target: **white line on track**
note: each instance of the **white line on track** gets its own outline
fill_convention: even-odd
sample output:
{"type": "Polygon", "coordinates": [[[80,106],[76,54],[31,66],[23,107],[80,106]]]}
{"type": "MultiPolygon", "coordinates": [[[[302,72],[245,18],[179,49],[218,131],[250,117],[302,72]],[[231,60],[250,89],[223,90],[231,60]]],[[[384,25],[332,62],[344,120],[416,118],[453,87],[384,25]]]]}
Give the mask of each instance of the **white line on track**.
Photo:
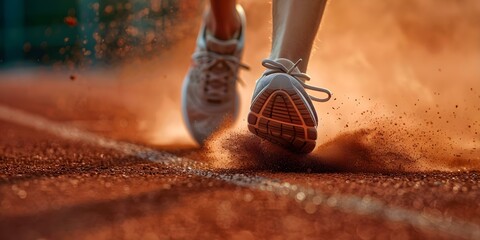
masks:
{"type": "Polygon", "coordinates": [[[6,121],[43,131],[69,140],[80,141],[93,145],[116,150],[124,154],[161,164],[171,169],[185,174],[189,174],[204,178],[215,179],[239,186],[262,191],[271,192],[278,195],[293,198],[308,212],[314,211],[320,205],[340,210],[347,213],[352,213],[372,216],[385,219],[389,221],[403,222],[417,228],[422,228],[437,231],[441,231],[450,235],[466,239],[480,239],[480,226],[473,223],[449,217],[434,216],[423,212],[422,213],[398,207],[390,206],[379,200],[369,197],[360,197],[352,195],[336,194],[332,195],[326,194],[319,190],[274,179],[253,175],[221,173],[213,171],[207,164],[184,158],[165,152],[137,145],[110,139],[61,123],[54,122],[43,117],[5,106],[0,105],[0,119],[6,121]]]}

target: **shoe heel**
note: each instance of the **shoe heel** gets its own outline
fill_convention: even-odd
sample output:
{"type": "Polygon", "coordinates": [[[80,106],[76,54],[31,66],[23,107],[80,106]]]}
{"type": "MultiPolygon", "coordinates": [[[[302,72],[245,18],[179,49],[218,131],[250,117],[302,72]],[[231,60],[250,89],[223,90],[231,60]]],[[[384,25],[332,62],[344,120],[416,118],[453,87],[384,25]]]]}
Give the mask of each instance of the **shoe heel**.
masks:
{"type": "Polygon", "coordinates": [[[280,75],[275,77],[265,89],[252,103],[249,114],[247,119],[249,131],[264,139],[276,144],[280,145],[292,151],[302,153],[309,153],[315,148],[317,136],[316,126],[311,116],[305,103],[288,78],[280,75]]]}

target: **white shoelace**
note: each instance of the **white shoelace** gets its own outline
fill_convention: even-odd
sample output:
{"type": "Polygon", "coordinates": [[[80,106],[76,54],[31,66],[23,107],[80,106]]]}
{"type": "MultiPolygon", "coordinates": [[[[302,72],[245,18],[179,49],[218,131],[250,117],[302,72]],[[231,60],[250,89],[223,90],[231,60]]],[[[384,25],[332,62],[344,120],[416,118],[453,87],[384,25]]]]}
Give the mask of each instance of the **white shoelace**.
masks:
{"type": "Polygon", "coordinates": [[[301,58],[289,69],[282,64],[273,60],[267,59],[262,60],[262,64],[267,70],[265,73],[265,75],[276,73],[284,73],[288,74],[298,81],[305,89],[308,89],[313,91],[322,92],[328,95],[326,98],[319,98],[309,95],[310,99],[314,101],[321,102],[326,102],[331,99],[332,93],[327,89],[319,87],[312,86],[305,83],[301,79],[309,81],[311,77],[304,73],[300,73],[292,72],[302,60],[301,58]]]}
{"type": "Polygon", "coordinates": [[[242,81],[236,77],[236,72],[240,66],[240,68],[248,69],[250,67],[240,62],[240,61],[237,57],[230,55],[224,55],[212,52],[206,51],[201,51],[193,54],[192,58],[196,61],[200,61],[200,69],[202,72],[201,77],[201,81],[205,81],[205,92],[208,98],[212,98],[216,100],[222,99],[227,93],[228,84],[232,81],[239,80],[240,84],[242,81]],[[211,67],[220,66],[219,63],[223,63],[225,67],[224,69],[218,69],[221,71],[215,72],[211,71],[211,67]]]}

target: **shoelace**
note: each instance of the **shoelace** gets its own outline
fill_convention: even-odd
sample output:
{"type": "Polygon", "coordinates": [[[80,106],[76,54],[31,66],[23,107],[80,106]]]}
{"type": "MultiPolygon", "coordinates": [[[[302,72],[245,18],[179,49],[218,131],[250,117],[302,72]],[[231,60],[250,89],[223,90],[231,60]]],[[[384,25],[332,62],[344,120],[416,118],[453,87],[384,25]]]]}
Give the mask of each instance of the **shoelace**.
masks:
{"type": "Polygon", "coordinates": [[[313,91],[322,92],[328,95],[326,98],[319,98],[309,95],[310,99],[314,101],[321,102],[326,102],[330,100],[332,93],[327,89],[319,87],[312,86],[305,83],[301,79],[309,81],[311,77],[304,73],[300,73],[292,72],[302,60],[301,58],[289,69],[282,64],[273,60],[265,59],[261,62],[263,66],[268,69],[265,75],[276,73],[284,73],[288,74],[298,81],[305,89],[308,89],[313,91]]]}
{"type": "Polygon", "coordinates": [[[192,58],[197,61],[202,61],[201,68],[203,81],[205,81],[206,87],[206,94],[212,96],[210,97],[216,98],[219,96],[223,97],[226,93],[225,91],[227,88],[229,81],[232,81],[232,79],[237,80],[242,84],[243,84],[242,80],[234,77],[238,68],[243,68],[249,70],[249,66],[241,63],[237,57],[230,55],[224,55],[212,52],[202,51],[193,54],[192,58]],[[223,62],[226,67],[224,71],[218,72],[214,72],[210,71],[211,68],[223,62]]]}

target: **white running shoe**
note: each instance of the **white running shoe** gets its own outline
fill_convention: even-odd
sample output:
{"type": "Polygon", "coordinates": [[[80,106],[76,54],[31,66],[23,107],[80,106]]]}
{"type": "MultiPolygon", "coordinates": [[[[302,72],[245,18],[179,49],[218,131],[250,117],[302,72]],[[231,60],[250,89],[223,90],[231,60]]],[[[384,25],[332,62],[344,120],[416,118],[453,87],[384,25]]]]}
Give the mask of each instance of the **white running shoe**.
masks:
{"type": "Polygon", "coordinates": [[[261,63],[267,69],[262,76],[257,80],[248,117],[248,127],[250,131],[260,137],[282,146],[292,151],[302,153],[308,153],[314,150],[316,144],[318,119],[316,112],[311,100],[321,102],[325,102],[330,99],[332,94],[329,90],[304,84],[306,80],[310,80],[309,76],[300,72],[296,66],[300,63],[301,59],[294,63],[287,59],[282,59],[272,60],[266,59],[261,63]],[[309,96],[304,89],[308,89],[325,93],[327,97],[323,99],[309,96]]]}
{"type": "Polygon", "coordinates": [[[237,38],[224,41],[218,39],[208,32],[204,24],[202,24],[197,40],[197,47],[192,57],[192,64],[184,80],[182,90],[182,110],[183,116],[190,133],[199,144],[202,144],[226,119],[230,118],[233,120],[237,118],[239,107],[239,96],[235,86],[238,79],[238,72],[239,68],[244,68],[248,69],[248,67],[240,62],[244,46],[246,21],[243,9],[240,5],[237,5],[237,11],[241,21],[241,29],[237,38]]]}

